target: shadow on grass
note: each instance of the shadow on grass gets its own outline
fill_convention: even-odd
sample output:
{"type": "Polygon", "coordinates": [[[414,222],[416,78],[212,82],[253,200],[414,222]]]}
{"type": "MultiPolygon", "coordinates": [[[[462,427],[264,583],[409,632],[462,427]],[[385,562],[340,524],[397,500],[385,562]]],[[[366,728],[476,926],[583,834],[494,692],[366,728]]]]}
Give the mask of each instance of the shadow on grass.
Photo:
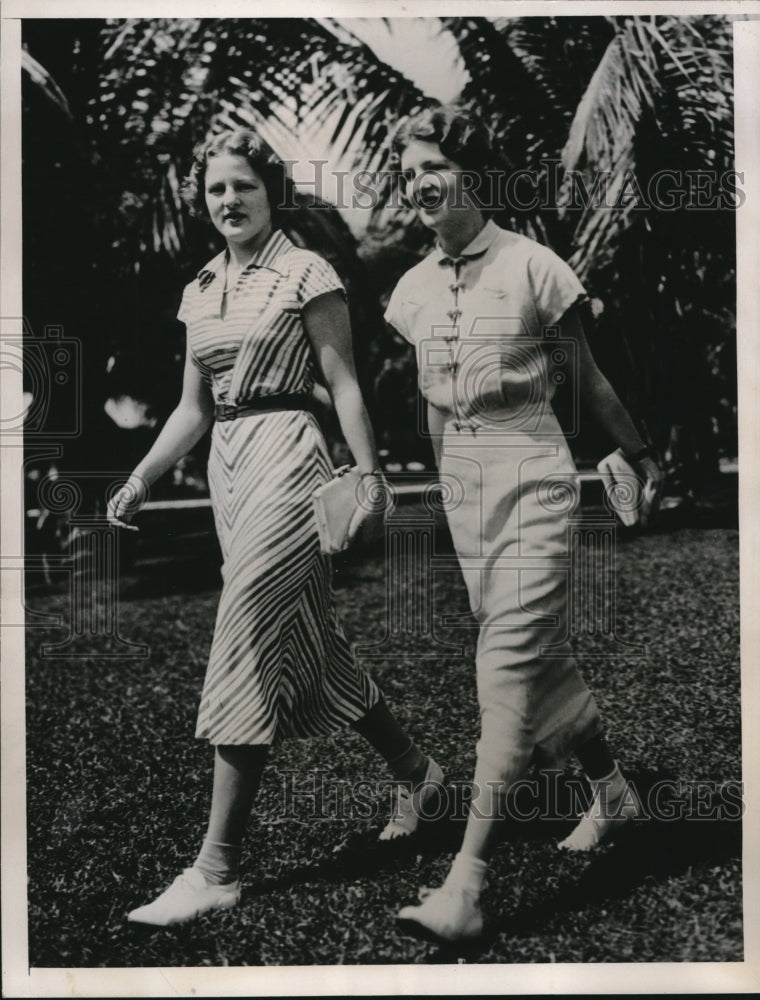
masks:
{"type": "Polygon", "coordinates": [[[383,873],[402,872],[419,859],[427,859],[458,851],[465,825],[446,815],[440,819],[422,824],[414,836],[385,841],[378,840],[379,829],[372,829],[351,835],[328,855],[316,862],[297,866],[277,876],[257,878],[248,891],[262,895],[275,891],[279,892],[305,883],[318,881],[333,884],[364,879],[370,880],[383,873]]]}
{"type": "MultiPolygon", "coordinates": [[[[628,898],[633,890],[645,883],[661,883],[688,872],[692,867],[709,868],[741,856],[741,822],[725,819],[708,821],[682,819],[674,822],[655,820],[633,823],[614,837],[608,849],[596,856],[579,878],[568,876],[561,878],[554,894],[537,905],[521,908],[493,922],[476,949],[469,949],[470,958],[489,949],[501,935],[514,939],[527,938],[544,930],[548,924],[555,923],[559,917],[628,898]]],[[[451,962],[451,949],[442,947],[439,961],[451,962]]]]}
{"type": "MultiPolygon", "coordinates": [[[[667,793],[657,797],[659,816],[652,815],[650,806],[644,806],[645,816],[611,834],[597,854],[577,855],[595,859],[580,880],[572,878],[571,893],[565,902],[569,906],[625,896],[645,879],[661,880],[682,874],[695,865],[713,865],[741,855],[742,836],[738,802],[723,797],[714,789],[707,798],[692,799],[675,794],[678,783],[669,773],[628,770],[628,776],[643,803],[650,802],[652,788],[661,787],[667,793]]],[[[421,823],[415,836],[379,842],[377,828],[352,834],[328,856],[316,862],[296,867],[282,875],[257,880],[256,892],[286,889],[305,881],[337,882],[367,877],[408,864],[411,859],[427,859],[458,852],[464,834],[469,795],[467,782],[449,784],[435,819],[421,823]]],[[[538,793],[553,819],[539,818],[504,822],[503,842],[508,845],[522,842],[559,843],[578,823],[573,811],[572,780],[562,774],[557,781],[538,773],[538,793]]],[[[562,891],[545,905],[552,913],[562,906],[562,891]]],[[[518,799],[517,812],[527,815],[534,800],[518,799]]],[[[525,912],[514,916],[525,929],[525,912]]]]}
{"type": "MultiPolygon", "coordinates": [[[[645,883],[662,883],[689,872],[693,868],[710,868],[741,857],[742,831],[738,802],[725,800],[719,791],[697,798],[688,791],[683,797],[673,794],[659,797],[659,816],[653,816],[645,806],[645,816],[627,824],[609,837],[598,851],[579,855],[564,855],[591,861],[581,874],[571,873],[561,876],[554,891],[538,903],[516,908],[513,912],[487,921],[485,933],[476,943],[440,944],[426,959],[433,964],[448,964],[459,961],[477,961],[503,936],[517,940],[540,934],[560,917],[628,898],[635,889],[645,883]]],[[[560,842],[578,822],[574,819],[547,822],[541,819],[505,824],[504,841],[518,846],[520,842],[560,842]]],[[[678,786],[670,774],[628,771],[628,775],[643,802],[649,802],[653,787],[678,786]]],[[[437,846],[441,852],[458,850],[464,825],[449,819],[436,825],[437,846]]],[[[555,797],[552,805],[557,815],[568,815],[572,801],[568,779],[564,776],[551,786],[555,797]]],[[[432,940],[422,931],[412,935],[428,941],[432,940]]],[[[500,861],[498,853],[492,867],[498,872],[500,861]]]]}
{"type": "MultiPolygon", "coordinates": [[[[558,924],[582,934],[583,919],[572,919],[620,900],[621,904],[643,883],[663,884],[692,868],[705,870],[741,854],[741,823],[735,820],[687,820],[693,801],[675,795],[667,801],[674,809],[683,802],[682,816],[671,821],[647,819],[628,824],[604,847],[590,855],[567,855],[553,847],[573,826],[573,819],[504,823],[505,842],[492,861],[493,882],[502,884],[499,899],[492,890],[486,894],[487,932],[477,943],[453,945],[432,944],[422,953],[384,942],[374,962],[371,954],[361,959],[366,964],[384,964],[399,959],[437,964],[483,961],[488,952],[496,951],[499,961],[509,961],[509,941],[515,942],[513,961],[524,961],[534,948],[531,937],[553,935],[558,924]],[[512,911],[505,880],[516,876],[533,883],[523,906],[516,895],[512,911]],[[551,889],[540,878],[552,876],[551,889]]],[[[243,911],[208,915],[189,925],[161,930],[125,924],[122,912],[145,899],[113,899],[113,887],[86,892],[86,911],[73,912],[71,895],[61,896],[57,920],[68,928],[63,945],[78,958],[74,964],[160,965],[290,964],[289,952],[263,952],[255,928],[277,918],[277,910],[291,898],[301,901],[323,900],[325,913],[339,923],[341,914],[330,909],[343,894],[331,892],[331,886],[353,881],[390,881],[416,888],[416,878],[433,867],[428,862],[458,851],[464,829],[463,797],[452,794],[443,818],[423,824],[415,837],[378,843],[379,826],[352,833],[333,851],[247,883],[243,911]],[[97,913],[102,919],[84,944],[87,920],[97,913]],[[307,888],[293,896],[289,890],[307,888]]],[[[552,783],[559,814],[571,804],[569,780],[564,776],[552,783]]],[[[641,796],[666,775],[628,772],[641,796]]],[[[57,942],[43,960],[35,964],[54,965],[60,961],[57,942]]],[[[406,937],[407,928],[397,923],[391,934],[406,937]]],[[[322,961],[316,953],[298,964],[322,961]]],[[[49,894],[44,905],[48,916],[52,905],[49,894]]],[[[376,917],[367,913],[370,930],[376,917]]],[[[656,906],[657,893],[649,893],[656,906]]],[[[697,881],[705,883],[706,872],[697,881]]]]}

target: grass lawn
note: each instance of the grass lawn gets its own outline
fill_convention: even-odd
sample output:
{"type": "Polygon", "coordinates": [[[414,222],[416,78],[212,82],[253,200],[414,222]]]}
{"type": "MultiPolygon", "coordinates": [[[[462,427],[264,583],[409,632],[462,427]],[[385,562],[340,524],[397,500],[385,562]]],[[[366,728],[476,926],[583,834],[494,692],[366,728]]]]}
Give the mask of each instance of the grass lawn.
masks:
{"type": "MultiPolygon", "coordinates": [[[[484,941],[468,949],[441,947],[401,935],[394,924],[394,911],[415,898],[418,886],[440,884],[461,836],[465,783],[472,775],[478,723],[473,664],[474,629],[440,629],[442,638],[463,647],[431,655],[431,640],[394,635],[366,665],[380,683],[391,706],[421,745],[435,753],[453,784],[449,816],[429,825],[413,844],[379,845],[375,838],[387,814],[389,789],[383,765],[353,732],[313,742],[291,741],[274,754],[247,838],[241,906],[178,928],[152,931],[125,922],[126,911],[154,897],[194,856],[203,833],[210,789],[210,750],[192,736],[218,598],[218,579],[203,560],[178,548],[177,557],[147,569],[139,563],[123,581],[118,621],[123,637],[150,645],[149,658],[53,659],[39,656],[40,643],[60,640],[61,629],[30,628],[27,661],[28,846],[30,963],[33,967],[364,964],[474,962],[738,961],[742,959],[741,825],[729,803],[731,784],[741,780],[738,627],[738,533],[733,530],[683,528],[622,540],[618,546],[616,608],[619,638],[646,646],[643,656],[594,633],[577,642],[579,662],[607,721],[608,735],[641,794],[660,789],[660,815],[625,827],[613,841],[591,855],[566,855],[555,847],[573,824],[568,817],[507,823],[484,900],[489,924],[484,941]]],[[[363,553],[336,564],[337,601],[350,639],[380,642],[385,628],[385,565],[380,553],[363,553]]],[[[467,598],[458,573],[437,574],[433,604],[436,614],[467,613],[467,598]]],[[[576,774],[573,767],[541,786],[564,814],[576,774]]],[[[63,609],[64,595],[31,594],[29,608],[47,612],[63,609]]],[[[423,599],[423,580],[410,578],[405,595],[423,599]]]]}

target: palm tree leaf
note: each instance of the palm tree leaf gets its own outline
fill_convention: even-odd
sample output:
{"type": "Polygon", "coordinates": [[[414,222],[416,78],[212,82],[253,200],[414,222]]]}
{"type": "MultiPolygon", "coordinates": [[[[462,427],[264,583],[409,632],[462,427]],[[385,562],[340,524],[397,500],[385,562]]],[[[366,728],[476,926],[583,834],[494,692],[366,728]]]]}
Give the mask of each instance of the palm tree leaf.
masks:
{"type": "Polygon", "coordinates": [[[365,169],[381,148],[386,156],[389,149],[391,122],[388,112],[392,109],[395,120],[413,113],[434,102],[415,84],[401,73],[377,57],[369,46],[350,31],[345,24],[328,18],[324,23],[315,22],[316,27],[333,35],[329,60],[322,61],[305,109],[305,118],[313,117],[318,121],[325,121],[334,113],[337,105],[342,108],[341,119],[333,134],[334,157],[339,158],[366,136],[370,145],[365,154],[357,149],[354,166],[365,169]],[[362,108],[361,113],[350,114],[358,106],[362,108]],[[343,127],[350,119],[351,127],[347,129],[343,127]]]}
{"type": "MultiPolygon", "coordinates": [[[[510,22],[505,20],[495,23],[485,18],[463,18],[447,17],[441,19],[443,25],[456,39],[465,68],[470,78],[461,95],[461,103],[469,107],[488,110],[487,118],[497,140],[513,159],[527,147],[527,133],[550,137],[562,116],[559,105],[554,101],[541,76],[533,73],[513,43],[510,22]]],[[[542,153],[546,153],[546,146],[542,145],[542,153]]]]}
{"type": "Polygon", "coordinates": [[[592,163],[598,168],[614,169],[621,151],[631,144],[639,118],[644,107],[655,108],[654,92],[659,87],[656,74],[657,62],[651,40],[647,45],[639,44],[647,39],[637,33],[635,24],[628,24],[613,38],[592,77],[574,116],[562,154],[563,163],[567,171],[576,169],[585,161],[592,163]]]}
{"type": "Polygon", "coordinates": [[[22,71],[26,73],[33,84],[57,107],[69,118],[73,120],[73,116],[67,99],[56,82],[48,72],[26,49],[22,49],[21,60],[22,71]]]}
{"type": "Polygon", "coordinates": [[[279,155],[292,160],[304,155],[297,138],[320,124],[330,124],[333,157],[349,153],[359,166],[381,165],[387,156],[393,115],[415,112],[429,100],[413,83],[377,57],[369,47],[337,22],[287,18],[279,19],[166,19],[109,21],[103,33],[103,71],[99,95],[92,103],[90,122],[99,124],[99,139],[106,161],[125,164],[124,188],[135,189],[139,183],[156,209],[147,223],[150,227],[147,243],[175,254],[184,210],[179,200],[178,187],[167,184],[166,163],[186,164],[193,146],[214,128],[254,124],[263,130],[279,155]],[[165,224],[166,233],[157,239],[155,229],[165,224]]]}
{"type": "MultiPolygon", "coordinates": [[[[727,19],[651,18],[634,17],[616,21],[616,33],[593,75],[579,105],[562,152],[564,166],[568,172],[581,170],[589,182],[602,171],[609,177],[609,194],[605,204],[587,207],[575,225],[573,262],[582,276],[610,261],[623,234],[635,218],[636,206],[630,199],[618,202],[615,196],[632,176],[645,185],[650,171],[685,160],[691,169],[701,160],[707,167],[732,149],[730,102],[723,96],[731,90],[730,64],[725,54],[731,50],[727,19]],[[654,142],[659,146],[659,163],[652,149],[654,142]]],[[[567,220],[572,179],[570,175],[560,196],[561,213],[567,220]]]]}

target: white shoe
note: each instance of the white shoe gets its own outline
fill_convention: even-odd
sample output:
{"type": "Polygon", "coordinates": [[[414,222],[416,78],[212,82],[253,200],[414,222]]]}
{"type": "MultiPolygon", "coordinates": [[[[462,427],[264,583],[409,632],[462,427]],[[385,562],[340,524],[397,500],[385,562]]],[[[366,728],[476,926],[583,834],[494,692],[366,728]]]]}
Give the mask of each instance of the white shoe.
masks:
{"type": "Polygon", "coordinates": [[[461,941],[477,939],[482,934],[484,922],[478,892],[445,884],[438,889],[420,889],[421,904],[416,906],[407,906],[402,908],[397,915],[398,920],[413,925],[412,929],[417,930],[421,928],[446,941],[461,941]]]}
{"type": "Polygon", "coordinates": [[[440,792],[444,777],[442,768],[430,757],[425,778],[412,791],[403,783],[398,786],[394,810],[390,820],[379,836],[379,840],[384,841],[409,836],[417,830],[420,818],[425,818],[425,806],[435,794],[440,792]]]}
{"type": "Polygon", "coordinates": [[[197,868],[189,867],[175,879],[171,886],[153,902],[131,911],[128,915],[128,921],[160,926],[164,926],[181,923],[192,919],[212,909],[230,909],[238,903],[240,898],[240,885],[238,881],[223,885],[212,885],[207,883],[203,875],[197,868]]]}
{"type": "Polygon", "coordinates": [[[586,852],[594,849],[612,832],[631,820],[639,817],[642,813],[642,808],[636,792],[632,785],[626,782],[622,785],[619,794],[613,797],[599,790],[595,793],[590,806],[577,825],[565,839],[558,844],[559,849],[575,852],[586,852]]]}

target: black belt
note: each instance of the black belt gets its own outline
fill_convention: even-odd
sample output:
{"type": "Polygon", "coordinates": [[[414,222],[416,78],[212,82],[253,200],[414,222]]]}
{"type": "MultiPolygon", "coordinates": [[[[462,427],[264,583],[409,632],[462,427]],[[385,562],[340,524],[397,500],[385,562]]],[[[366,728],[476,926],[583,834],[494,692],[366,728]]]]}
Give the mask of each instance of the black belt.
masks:
{"type": "Polygon", "coordinates": [[[282,410],[299,410],[312,411],[311,396],[304,394],[275,394],[242,402],[238,404],[224,403],[217,403],[215,407],[215,421],[227,421],[250,415],[266,412],[282,410]]]}

